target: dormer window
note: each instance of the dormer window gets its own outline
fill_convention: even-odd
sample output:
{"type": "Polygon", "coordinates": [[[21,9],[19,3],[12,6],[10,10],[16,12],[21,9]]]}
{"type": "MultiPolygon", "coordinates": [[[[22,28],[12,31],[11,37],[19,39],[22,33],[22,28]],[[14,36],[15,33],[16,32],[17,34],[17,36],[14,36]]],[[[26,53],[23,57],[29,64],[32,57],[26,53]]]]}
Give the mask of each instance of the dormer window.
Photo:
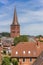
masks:
{"type": "Polygon", "coordinates": [[[18,51],[16,51],[16,54],[18,54],[18,51]]]}
{"type": "Polygon", "coordinates": [[[23,54],[25,54],[25,51],[23,51],[23,54]]]}
{"type": "Polygon", "coordinates": [[[32,52],[28,51],[28,55],[29,54],[32,52]]]}

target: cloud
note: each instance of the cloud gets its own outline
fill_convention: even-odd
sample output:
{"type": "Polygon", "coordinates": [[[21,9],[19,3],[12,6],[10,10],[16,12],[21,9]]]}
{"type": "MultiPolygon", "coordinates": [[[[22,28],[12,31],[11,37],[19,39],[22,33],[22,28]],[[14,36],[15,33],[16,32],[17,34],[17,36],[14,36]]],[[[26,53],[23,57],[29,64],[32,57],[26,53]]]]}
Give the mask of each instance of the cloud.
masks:
{"type": "Polygon", "coordinates": [[[40,22],[38,23],[42,22],[41,23],[43,22],[43,11],[38,10],[40,11],[35,11],[27,10],[27,12],[26,10],[24,14],[21,14],[21,17],[19,14],[19,22],[22,23],[32,23],[32,22],[34,23],[38,22],[36,23],[40,22]]]}
{"type": "Polygon", "coordinates": [[[7,26],[0,26],[0,32],[10,32],[10,26],[9,25],[7,26]]]}
{"type": "Polygon", "coordinates": [[[9,25],[10,26],[12,22],[12,20],[8,20],[6,21],[2,21],[0,22],[0,26],[8,26],[9,25]]]}
{"type": "Polygon", "coordinates": [[[17,10],[18,18],[19,23],[22,25],[21,28],[21,34],[33,34],[34,35],[39,34],[43,34],[43,28],[42,30],[43,26],[43,0],[27,0],[29,1],[25,0],[27,1],[21,0],[23,1],[17,0],[19,1],[15,0],[16,1],[12,0],[0,0],[0,2],[4,4],[4,6],[2,7],[0,7],[0,25],[1,31],[11,31],[9,30],[10,26],[8,26],[12,23],[14,12],[14,6],[16,5],[17,10]],[[1,26],[6,26],[4,28],[1,26]]]}
{"type": "Polygon", "coordinates": [[[25,27],[25,25],[21,26],[21,34],[33,35],[39,35],[39,34],[43,35],[43,24],[34,24],[28,25],[28,23],[25,27]]]}
{"type": "Polygon", "coordinates": [[[6,4],[8,3],[8,0],[0,0],[1,3],[6,4]]]}
{"type": "Polygon", "coordinates": [[[2,18],[8,15],[6,14],[0,14],[0,18],[2,18]]]}

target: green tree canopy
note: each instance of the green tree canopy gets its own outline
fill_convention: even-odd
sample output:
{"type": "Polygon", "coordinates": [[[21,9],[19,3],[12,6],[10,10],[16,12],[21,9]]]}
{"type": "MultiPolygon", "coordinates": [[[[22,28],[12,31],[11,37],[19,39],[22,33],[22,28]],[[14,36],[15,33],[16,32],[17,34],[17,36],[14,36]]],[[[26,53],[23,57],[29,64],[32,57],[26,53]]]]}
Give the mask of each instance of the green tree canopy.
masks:
{"type": "Polygon", "coordinates": [[[28,41],[28,37],[25,35],[21,35],[23,36],[15,37],[14,40],[14,45],[18,44],[20,42],[27,42],[28,41]]]}
{"type": "Polygon", "coordinates": [[[6,32],[2,32],[1,35],[4,36],[9,37],[10,35],[10,33],[6,32]]]}
{"type": "Polygon", "coordinates": [[[18,65],[18,63],[17,59],[13,59],[12,61],[13,65],[18,65]]]}
{"type": "Polygon", "coordinates": [[[42,37],[43,39],[43,36],[41,35],[37,35],[36,38],[38,38],[42,37]]]}
{"type": "Polygon", "coordinates": [[[10,65],[10,58],[8,57],[4,57],[2,60],[2,64],[0,65],[10,65]]]}

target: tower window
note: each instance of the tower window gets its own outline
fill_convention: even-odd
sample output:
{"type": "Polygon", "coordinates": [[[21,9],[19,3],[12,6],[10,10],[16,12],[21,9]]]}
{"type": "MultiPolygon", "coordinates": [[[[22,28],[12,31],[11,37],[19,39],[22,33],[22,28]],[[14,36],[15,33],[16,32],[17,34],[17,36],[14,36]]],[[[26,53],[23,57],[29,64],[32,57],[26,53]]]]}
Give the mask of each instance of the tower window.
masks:
{"type": "Polygon", "coordinates": [[[19,31],[16,32],[19,33],[19,31]]]}
{"type": "Polygon", "coordinates": [[[15,31],[12,32],[15,33],[15,31]]]}

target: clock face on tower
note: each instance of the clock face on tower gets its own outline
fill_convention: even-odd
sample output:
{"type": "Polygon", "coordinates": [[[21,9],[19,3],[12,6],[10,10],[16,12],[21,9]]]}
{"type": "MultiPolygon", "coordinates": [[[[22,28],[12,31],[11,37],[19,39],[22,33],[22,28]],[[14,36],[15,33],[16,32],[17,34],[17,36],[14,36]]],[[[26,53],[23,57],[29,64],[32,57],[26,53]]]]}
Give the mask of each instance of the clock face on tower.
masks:
{"type": "Polygon", "coordinates": [[[16,14],[16,9],[15,7],[14,15],[13,22],[11,26],[11,37],[13,38],[14,37],[18,37],[20,34],[20,26],[18,22],[17,13],[16,14]]]}

